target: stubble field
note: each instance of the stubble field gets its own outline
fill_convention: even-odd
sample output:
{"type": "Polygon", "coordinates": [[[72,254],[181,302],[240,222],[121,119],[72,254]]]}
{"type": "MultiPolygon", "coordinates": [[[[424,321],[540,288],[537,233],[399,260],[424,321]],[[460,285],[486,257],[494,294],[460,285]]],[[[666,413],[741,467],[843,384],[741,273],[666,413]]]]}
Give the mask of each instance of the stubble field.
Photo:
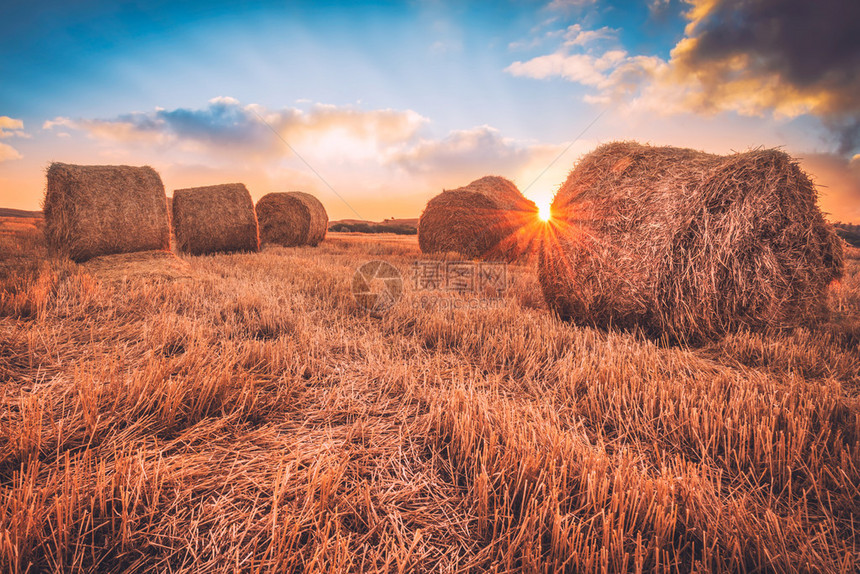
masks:
{"type": "MultiPolygon", "coordinates": [[[[509,266],[510,287],[497,305],[423,308],[409,272],[421,256],[414,237],[332,234],[317,248],[267,248],[261,253],[83,265],[45,260],[37,231],[2,235],[0,301],[0,571],[7,572],[847,572],[857,572],[860,558],[860,259],[849,259],[847,275],[830,293],[831,319],[825,324],[786,333],[740,333],[692,350],[648,340],[639,334],[582,328],[560,321],[545,309],[533,264],[509,266]],[[386,260],[404,273],[404,297],[389,311],[373,316],[356,303],[350,288],[355,268],[371,260],[386,260]]],[[[429,294],[451,303],[464,295],[429,294]]]]}

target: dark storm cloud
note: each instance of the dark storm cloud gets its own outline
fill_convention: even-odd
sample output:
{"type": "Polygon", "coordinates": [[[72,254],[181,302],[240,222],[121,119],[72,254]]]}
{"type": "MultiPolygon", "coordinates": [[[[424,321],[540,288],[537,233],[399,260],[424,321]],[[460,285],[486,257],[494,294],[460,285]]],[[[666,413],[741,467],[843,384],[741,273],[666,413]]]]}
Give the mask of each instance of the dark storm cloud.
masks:
{"type": "Polygon", "coordinates": [[[780,89],[771,91],[775,106],[799,102],[819,117],[834,132],[841,151],[845,153],[860,147],[860,24],[860,2],[853,0],[721,0],[710,2],[695,0],[691,12],[693,19],[686,38],[673,53],[673,62],[679,70],[701,80],[710,97],[718,99],[729,91],[754,90],[758,80],[779,84],[780,89]]]}

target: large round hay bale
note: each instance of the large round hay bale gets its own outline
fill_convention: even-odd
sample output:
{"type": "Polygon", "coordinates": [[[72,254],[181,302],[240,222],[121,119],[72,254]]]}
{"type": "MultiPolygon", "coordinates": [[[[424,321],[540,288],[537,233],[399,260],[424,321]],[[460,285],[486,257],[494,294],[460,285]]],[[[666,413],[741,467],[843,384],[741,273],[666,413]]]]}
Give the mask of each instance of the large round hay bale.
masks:
{"type": "Polygon", "coordinates": [[[114,166],[88,166],[52,163],[47,172],[47,183],[44,203],[45,231],[49,246],[53,251],[64,254],[79,262],[101,255],[169,249],[169,227],[165,191],[158,173],[150,167],[114,166]]]}
{"type": "Polygon", "coordinates": [[[538,211],[536,205],[522,195],[514,184],[505,178],[494,176],[487,176],[458,189],[445,191],[430,200],[421,215],[418,227],[419,246],[423,253],[455,251],[469,258],[502,259],[513,259],[523,254],[525,248],[521,233],[535,223],[538,211]]]}
{"type": "Polygon", "coordinates": [[[582,158],[555,196],[551,209],[552,219],[539,254],[539,279],[548,305],[562,316],[582,325],[640,327],[649,334],[693,342],[742,328],[754,329],[795,325],[816,318],[823,310],[825,288],[842,273],[843,255],[834,231],[820,213],[813,183],[790,156],[778,150],[758,150],[721,157],[692,150],[624,142],[604,145],[582,158]]]}
{"type": "Polygon", "coordinates": [[[173,197],[173,223],[177,247],[180,251],[194,255],[199,255],[219,252],[252,251],[259,251],[259,237],[257,220],[252,199],[246,187],[240,183],[235,183],[175,190],[173,197]]]}
{"type": "Polygon", "coordinates": [[[281,193],[270,193],[262,197],[255,206],[260,227],[260,238],[263,243],[270,243],[285,246],[295,246],[304,245],[317,246],[325,237],[328,225],[328,218],[325,208],[317,198],[309,194],[301,192],[285,192],[281,193]]]}

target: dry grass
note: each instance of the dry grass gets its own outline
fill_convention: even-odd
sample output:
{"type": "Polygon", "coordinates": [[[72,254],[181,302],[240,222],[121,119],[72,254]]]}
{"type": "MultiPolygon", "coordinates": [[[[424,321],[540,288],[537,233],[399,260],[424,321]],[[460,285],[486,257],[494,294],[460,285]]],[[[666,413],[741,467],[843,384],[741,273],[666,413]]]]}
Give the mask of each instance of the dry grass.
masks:
{"type": "Polygon", "coordinates": [[[259,222],[261,242],[285,246],[296,246],[303,245],[316,246],[324,239],[328,228],[328,216],[322,203],[314,196],[301,192],[287,192],[285,193],[270,193],[261,197],[256,206],[256,211],[259,222]]]}
{"type": "Polygon", "coordinates": [[[458,189],[445,191],[430,200],[421,215],[418,226],[418,240],[422,253],[435,253],[454,252],[471,259],[507,260],[514,261],[528,254],[532,248],[535,228],[538,223],[536,205],[524,197],[511,181],[497,176],[486,176],[458,189]]]}
{"type": "Polygon", "coordinates": [[[849,259],[856,259],[854,260],[860,259],[860,248],[852,246],[846,242],[843,242],[843,250],[846,258],[849,259]]]}
{"type": "Polygon", "coordinates": [[[843,262],[842,243],[819,210],[814,186],[792,158],[782,151],[761,149],[722,157],[687,149],[645,146],[632,142],[618,142],[604,145],[583,157],[559,190],[552,204],[551,232],[541,250],[540,279],[549,304],[563,316],[581,324],[642,328],[654,335],[693,341],[715,337],[741,329],[764,329],[807,324],[823,314],[824,293],[830,281],[840,276],[843,262]]]}
{"type": "Polygon", "coordinates": [[[98,257],[85,262],[82,266],[85,272],[100,281],[117,281],[124,282],[136,279],[159,279],[172,280],[193,278],[193,274],[190,264],[172,253],[164,251],[150,251],[127,254],[110,255],[98,257]]]}
{"type": "MultiPolygon", "coordinates": [[[[116,282],[69,263],[45,262],[35,237],[18,245],[19,259],[40,262],[42,271],[0,284],[0,294],[17,289],[36,302],[31,314],[4,305],[0,326],[0,572],[88,572],[856,572],[860,561],[860,362],[858,314],[845,303],[827,325],[777,334],[738,334],[697,350],[660,346],[634,333],[607,332],[560,322],[543,306],[535,272],[528,266],[511,265],[512,286],[500,308],[440,311],[415,308],[419,294],[406,281],[404,299],[380,319],[371,318],[353,301],[349,288],[353,272],[362,262],[383,258],[404,271],[421,255],[414,239],[333,235],[317,249],[268,247],[260,253],[183,258],[194,278],[181,281],[134,275],[116,282]]],[[[858,300],[860,261],[851,260],[834,301],[858,300]]]]}
{"type": "Polygon", "coordinates": [[[47,183],[44,204],[45,231],[48,244],[54,251],[80,262],[100,255],[169,249],[170,226],[167,213],[167,202],[163,185],[159,175],[151,167],[113,166],[87,166],[52,163],[47,172],[47,183]]]}

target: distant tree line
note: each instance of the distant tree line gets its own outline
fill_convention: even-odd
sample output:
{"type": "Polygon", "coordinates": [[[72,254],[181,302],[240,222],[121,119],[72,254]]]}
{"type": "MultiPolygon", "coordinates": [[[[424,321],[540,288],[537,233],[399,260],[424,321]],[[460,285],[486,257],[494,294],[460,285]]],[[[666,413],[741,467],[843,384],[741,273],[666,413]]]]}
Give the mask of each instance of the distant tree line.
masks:
{"type": "Polygon", "coordinates": [[[329,231],[336,232],[352,232],[376,234],[379,233],[391,233],[401,235],[416,235],[418,230],[414,227],[406,225],[387,225],[367,223],[335,223],[329,227],[329,231]]]}
{"type": "Polygon", "coordinates": [[[837,234],[854,247],[860,247],[860,224],[852,224],[838,222],[834,224],[837,234]]]}

